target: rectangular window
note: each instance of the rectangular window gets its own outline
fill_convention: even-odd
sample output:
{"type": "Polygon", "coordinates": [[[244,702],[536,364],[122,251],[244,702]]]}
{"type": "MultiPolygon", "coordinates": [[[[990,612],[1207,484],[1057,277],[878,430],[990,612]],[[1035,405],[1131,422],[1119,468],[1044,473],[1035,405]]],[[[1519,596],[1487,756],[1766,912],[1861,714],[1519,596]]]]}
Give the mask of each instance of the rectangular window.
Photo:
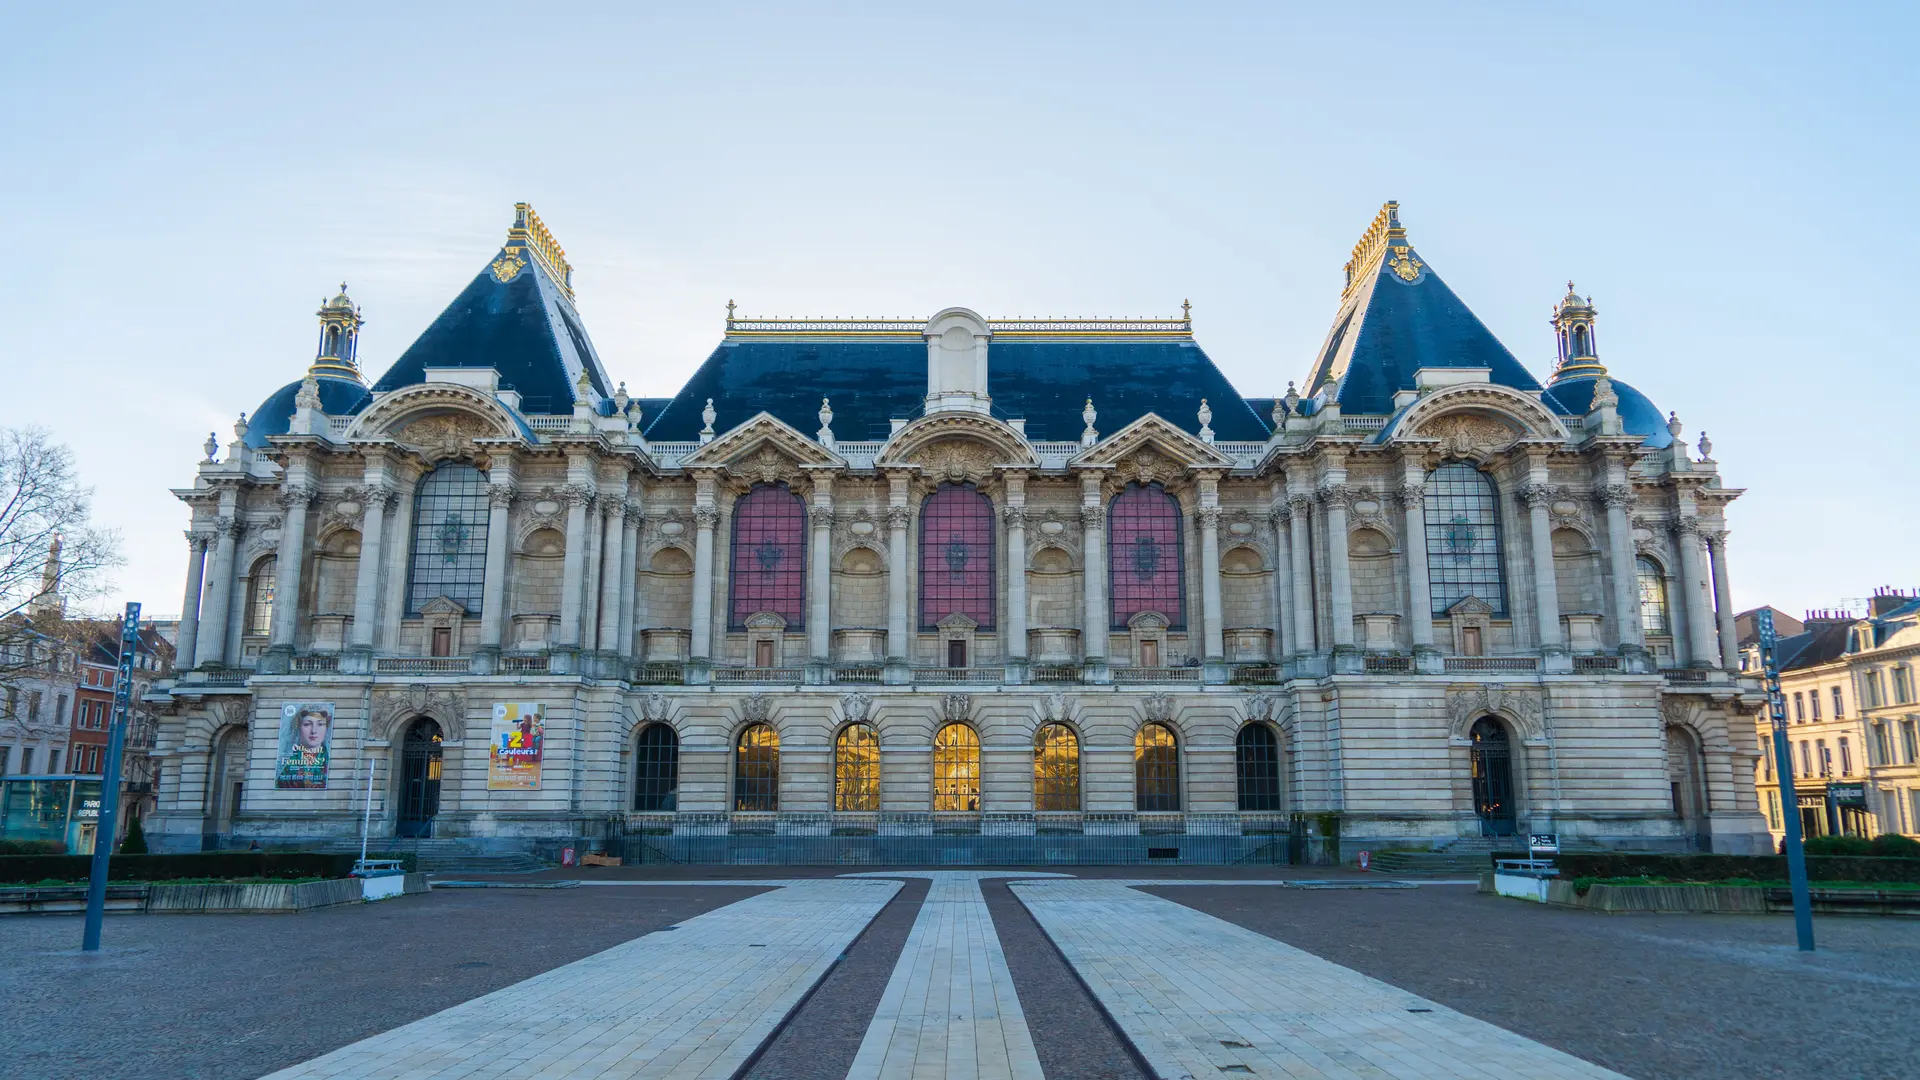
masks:
{"type": "Polygon", "coordinates": [[[1802,777],[1812,776],[1810,751],[1809,742],[1802,740],[1799,745],[1800,755],[1800,766],[1798,775],[1802,777]]]}
{"type": "Polygon", "coordinates": [[[439,626],[432,629],[431,655],[435,657],[451,657],[451,627],[439,626]]]}
{"type": "Polygon", "coordinates": [[[754,666],[762,668],[769,668],[773,666],[774,642],[768,639],[760,639],[755,642],[755,655],[754,666]]]}
{"type": "MultiPolygon", "coordinates": [[[[33,690],[28,693],[28,706],[29,718],[34,721],[39,721],[41,712],[42,694],[40,690],[33,690]]],[[[61,700],[64,709],[64,695],[61,700]]]]}
{"type": "Polygon", "coordinates": [[[1159,641],[1155,640],[1145,640],[1140,643],[1140,653],[1139,664],[1144,667],[1160,667],[1159,641]]]}
{"type": "Polygon", "coordinates": [[[31,774],[33,770],[35,751],[33,748],[23,748],[21,758],[21,772],[24,774],[31,774]]]}
{"type": "Polygon", "coordinates": [[[1842,736],[1838,741],[1841,771],[1839,775],[1848,776],[1853,774],[1853,767],[1849,740],[1842,736]]]}
{"type": "Polygon", "coordinates": [[[1893,669],[1892,678],[1894,704],[1906,704],[1912,701],[1913,692],[1912,683],[1912,673],[1909,667],[1902,666],[1893,669]]]}
{"type": "Polygon", "coordinates": [[[1461,627],[1461,653],[1465,656],[1480,656],[1484,654],[1481,628],[1474,626],[1461,627]]]}
{"type": "Polygon", "coordinates": [[[1875,724],[1874,729],[1875,744],[1874,749],[1877,759],[1877,763],[1883,766],[1896,764],[1897,760],[1893,754],[1890,733],[1886,724],[1875,724]]]}
{"type": "Polygon", "coordinates": [[[1863,690],[1861,704],[1863,710],[1870,710],[1878,707],[1881,703],[1879,689],[1879,674],[1876,670],[1866,672],[1862,679],[1862,686],[1863,690]]]}
{"type": "Polygon", "coordinates": [[[1771,741],[1763,739],[1763,751],[1761,755],[1763,767],[1763,779],[1770,783],[1773,779],[1773,760],[1774,756],[1771,741]]]}
{"type": "Polygon", "coordinates": [[[1819,773],[1820,777],[1830,777],[1832,773],[1832,757],[1831,752],[1824,740],[1816,740],[1816,751],[1819,773]]]}
{"type": "Polygon", "coordinates": [[[1796,722],[1803,722],[1806,718],[1804,706],[1803,695],[1801,692],[1795,692],[1793,696],[1794,706],[1794,718],[1796,722]]]}
{"type": "Polygon", "coordinates": [[[12,746],[0,746],[0,776],[6,776],[12,750],[12,746]]]}
{"type": "Polygon", "coordinates": [[[1836,719],[1845,717],[1845,709],[1842,688],[1838,685],[1831,687],[1833,715],[1836,719]]]}
{"type": "Polygon", "coordinates": [[[1920,732],[1914,719],[1908,719],[1901,722],[1901,738],[1905,764],[1912,765],[1920,762],[1920,732]]]}
{"type": "Polygon", "coordinates": [[[1771,828],[1777,830],[1782,828],[1782,823],[1780,809],[1780,796],[1778,791],[1769,791],[1768,796],[1768,815],[1771,828]]]}
{"type": "Polygon", "coordinates": [[[1811,719],[1817,721],[1821,718],[1821,701],[1819,692],[1817,688],[1808,693],[1811,719]]]}
{"type": "Polygon", "coordinates": [[[947,667],[952,668],[965,668],[967,664],[967,654],[966,641],[956,639],[948,641],[947,656],[947,667]]]}
{"type": "Polygon", "coordinates": [[[1909,831],[1920,832],[1920,788],[1909,790],[1909,798],[1911,817],[1909,831]]]}

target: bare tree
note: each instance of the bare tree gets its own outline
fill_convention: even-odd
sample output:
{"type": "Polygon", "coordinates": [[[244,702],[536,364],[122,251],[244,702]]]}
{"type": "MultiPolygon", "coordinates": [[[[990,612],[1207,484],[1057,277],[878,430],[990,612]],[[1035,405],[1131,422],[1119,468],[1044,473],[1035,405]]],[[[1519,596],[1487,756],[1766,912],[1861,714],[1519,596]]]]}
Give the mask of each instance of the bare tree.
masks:
{"type": "Polygon", "coordinates": [[[98,597],[105,586],[104,572],[121,564],[119,537],[115,532],[94,527],[90,518],[91,489],[80,485],[71,449],[52,441],[45,428],[0,428],[0,688],[14,687],[26,679],[44,675],[50,653],[72,645],[64,605],[98,597]]]}

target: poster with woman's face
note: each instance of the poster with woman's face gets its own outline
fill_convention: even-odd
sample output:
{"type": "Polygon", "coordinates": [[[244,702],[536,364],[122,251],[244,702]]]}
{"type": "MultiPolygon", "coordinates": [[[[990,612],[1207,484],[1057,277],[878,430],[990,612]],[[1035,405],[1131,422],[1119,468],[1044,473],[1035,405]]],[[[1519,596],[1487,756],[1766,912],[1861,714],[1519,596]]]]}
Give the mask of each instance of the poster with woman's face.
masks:
{"type": "Polygon", "coordinates": [[[326,785],[334,712],[334,703],[314,702],[290,702],[282,706],[275,784],[279,789],[324,789],[326,785]]]}

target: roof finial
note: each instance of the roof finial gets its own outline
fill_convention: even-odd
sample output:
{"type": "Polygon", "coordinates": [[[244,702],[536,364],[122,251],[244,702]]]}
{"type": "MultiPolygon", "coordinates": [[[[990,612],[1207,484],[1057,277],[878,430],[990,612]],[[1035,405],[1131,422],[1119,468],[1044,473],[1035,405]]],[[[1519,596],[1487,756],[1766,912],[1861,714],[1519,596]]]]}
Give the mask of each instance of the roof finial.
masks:
{"type": "Polygon", "coordinates": [[[1191,305],[1190,300],[1183,299],[1182,307],[1183,313],[1183,320],[1191,324],[1191,305]]]}
{"type": "Polygon", "coordinates": [[[729,326],[734,322],[736,306],[734,300],[730,298],[726,305],[727,313],[727,322],[729,326]]]}
{"type": "Polygon", "coordinates": [[[1214,433],[1210,426],[1210,422],[1213,415],[1207,400],[1202,398],[1197,414],[1200,424],[1198,435],[1205,441],[1211,444],[1214,440],[1214,433]]]}
{"type": "Polygon", "coordinates": [[[712,398],[708,397],[701,414],[705,427],[699,432],[699,443],[704,444],[712,441],[715,436],[714,423],[717,415],[712,398]]]}
{"type": "Polygon", "coordinates": [[[1094,426],[1097,418],[1097,412],[1090,396],[1088,397],[1081,416],[1085,425],[1081,440],[1083,446],[1091,447],[1098,442],[1098,434],[1094,426]]]}

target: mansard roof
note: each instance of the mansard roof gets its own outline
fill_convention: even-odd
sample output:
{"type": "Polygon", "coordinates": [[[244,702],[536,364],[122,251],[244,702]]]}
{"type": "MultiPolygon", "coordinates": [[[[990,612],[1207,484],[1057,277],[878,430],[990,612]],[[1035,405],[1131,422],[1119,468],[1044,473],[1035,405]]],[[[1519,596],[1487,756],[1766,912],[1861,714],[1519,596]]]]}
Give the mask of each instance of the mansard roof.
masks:
{"type": "Polygon", "coordinates": [[[527,414],[564,414],[572,412],[576,382],[584,369],[595,392],[604,399],[613,390],[574,304],[569,266],[560,247],[527,204],[517,204],[515,223],[500,251],[372,387],[376,393],[424,382],[426,368],[492,368],[499,372],[502,389],[517,391],[521,398],[520,411],[527,414]]]}
{"type": "Polygon", "coordinates": [[[1488,368],[1492,383],[1527,391],[1540,391],[1540,384],[1412,248],[1397,217],[1397,202],[1388,202],[1363,237],[1347,267],[1348,282],[1330,332],[1306,384],[1309,397],[1334,380],[1340,380],[1337,402],[1346,414],[1391,414],[1395,392],[1416,389],[1415,372],[1422,368],[1488,368]]]}
{"type": "MultiPolygon", "coordinates": [[[[1078,441],[1083,429],[1082,408],[1092,398],[1101,432],[1115,431],[1153,411],[1186,430],[1198,432],[1197,410],[1203,397],[1213,410],[1212,426],[1219,440],[1266,440],[1269,429],[1192,338],[1190,322],[1179,320],[992,321],[993,336],[988,347],[988,386],[995,417],[1026,420],[1026,438],[1043,441],[1078,441]]],[[[835,437],[848,441],[885,440],[894,420],[921,416],[928,387],[928,356],[919,321],[851,322],[730,320],[727,335],[674,399],[648,417],[646,436],[652,440],[694,440],[702,427],[701,411],[711,397],[722,429],[763,410],[801,431],[815,431],[822,397],[831,398],[835,437]]]]}

